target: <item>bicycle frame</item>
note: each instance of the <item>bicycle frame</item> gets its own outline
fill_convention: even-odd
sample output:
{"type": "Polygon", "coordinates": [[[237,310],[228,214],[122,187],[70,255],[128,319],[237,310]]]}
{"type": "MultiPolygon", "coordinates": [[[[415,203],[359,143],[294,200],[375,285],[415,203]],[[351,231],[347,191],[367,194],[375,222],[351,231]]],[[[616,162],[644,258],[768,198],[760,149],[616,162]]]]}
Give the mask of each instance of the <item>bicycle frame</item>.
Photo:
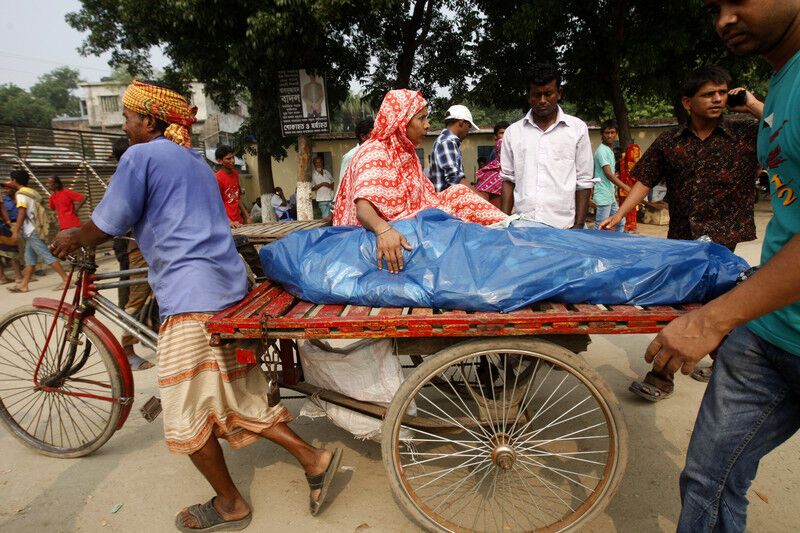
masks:
{"type": "Polygon", "coordinates": [[[132,334],[145,346],[155,350],[157,343],[157,334],[103,296],[97,294],[97,290],[147,283],[146,278],[107,283],[95,284],[96,280],[106,280],[146,272],[146,268],[95,274],[94,251],[86,253],[84,260],[71,259],[73,266],[60,299],[34,298],[33,307],[52,310],[55,315],[36,365],[33,378],[34,385],[44,391],[104,401],[120,403],[123,409],[116,429],[122,428],[131,408],[134,391],[132,372],[126,356],[119,342],[107,327],[94,316],[96,312],[132,334]],[[91,345],[87,344],[79,356],[78,351],[78,339],[83,327],[93,332],[110,351],[120,371],[122,387],[122,395],[119,399],[93,394],[68,391],[60,387],[64,380],[77,372],[83,367],[91,349],[91,345]],[[40,382],[39,373],[42,362],[49,346],[59,317],[65,318],[67,332],[57,349],[58,372],[40,382]],[[65,301],[76,269],[78,273],[76,286],[71,303],[65,301]]]}

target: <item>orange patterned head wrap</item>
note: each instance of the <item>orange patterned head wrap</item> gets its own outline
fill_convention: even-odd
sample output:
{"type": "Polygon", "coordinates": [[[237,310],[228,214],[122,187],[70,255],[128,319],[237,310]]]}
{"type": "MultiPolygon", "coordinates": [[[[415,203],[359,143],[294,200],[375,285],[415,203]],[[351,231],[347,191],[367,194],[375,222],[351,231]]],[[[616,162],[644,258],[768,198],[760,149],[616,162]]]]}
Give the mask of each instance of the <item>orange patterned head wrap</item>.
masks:
{"type": "Polygon", "coordinates": [[[187,148],[191,147],[191,125],[196,122],[197,107],[190,105],[186,98],[172,90],[134,80],[128,87],[123,96],[123,106],[142,115],[151,115],[169,124],[164,134],[166,138],[187,148]]]}

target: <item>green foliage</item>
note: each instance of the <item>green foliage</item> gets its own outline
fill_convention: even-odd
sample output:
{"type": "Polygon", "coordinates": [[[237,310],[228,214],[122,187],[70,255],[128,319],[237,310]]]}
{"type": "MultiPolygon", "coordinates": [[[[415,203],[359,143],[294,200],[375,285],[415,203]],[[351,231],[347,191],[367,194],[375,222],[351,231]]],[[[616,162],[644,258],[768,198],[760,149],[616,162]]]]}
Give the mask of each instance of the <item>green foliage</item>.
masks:
{"type": "Polygon", "coordinates": [[[365,97],[359,94],[348,93],[348,95],[343,102],[339,105],[337,110],[333,117],[331,126],[333,131],[354,131],[356,124],[362,120],[376,117],[376,112],[365,97]]]}
{"type": "Polygon", "coordinates": [[[83,0],[81,10],[67,15],[67,21],[77,30],[89,33],[81,49],[84,54],[111,52],[112,65],[127,65],[129,71],[146,76],[153,72],[146,52],[153,46],[161,46],[173,64],[166,74],[172,80],[196,80],[204,83],[208,94],[225,110],[230,109],[243,94],[249,103],[250,120],[246,121],[239,133],[242,139],[253,136],[257,139],[259,151],[279,157],[285,156],[285,148],[294,140],[282,138],[278,112],[279,97],[277,84],[278,70],[301,68],[320,71],[325,75],[329,105],[345,99],[350,79],[366,75],[369,55],[356,29],[369,21],[371,13],[391,2],[360,0],[272,0],[268,1],[242,0],[215,1],[209,0],[83,0]]]}
{"type": "Polygon", "coordinates": [[[38,82],[30,88],[30,93],[34,98],[47,101],[52,107],[57,115],[80,116],[80,99],[72,93],[78,88],[80,77],[78,70],[64,66],[55,69],[39,77],[38,82]]]}
{"type": "Polygon", "coordinates": [[[714,62],[730,68],[734,75],[743,74],[747,81],[760,89],[763,72],[756,59],[733,58],[724,48],[711,23],[702,3],[679,0],[541,0],[535,3],[519,0],[474,0],[486,16],[480,30],[482,36],[476,52],[476,60],[480,66],[472,93],[477,102],[502,107],[519,107],[526,99],[525,75],[535,62],[548,61],[559,63],[564,74],[564,102],[574,105],[579,115],[588,120],[598,121],[613,116],[627,128],[629,113],[633,118],[674,111],[680,114],[679,89],[683,79],[690,70],[704,63],[714,62]]]}
{"type": "Polygon", "coordinates": [[[57,114],[47,100],[35,97],[23,89],[12,84],[0,85],[0,123],[22,126],[49,127],[51,119],[57,114]]]}

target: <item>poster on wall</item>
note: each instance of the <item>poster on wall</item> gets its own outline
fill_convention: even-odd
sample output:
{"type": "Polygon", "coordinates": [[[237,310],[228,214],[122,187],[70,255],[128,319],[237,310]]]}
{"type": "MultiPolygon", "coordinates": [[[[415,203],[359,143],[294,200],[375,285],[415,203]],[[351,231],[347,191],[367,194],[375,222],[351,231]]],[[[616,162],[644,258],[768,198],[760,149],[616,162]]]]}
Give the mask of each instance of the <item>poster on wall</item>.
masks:
{"type": "Polygon", "coordinates": [[[292,136],[329,131],[329,121],[326,90],[324,77],[318,74],[309,73],[305,69],[279,71],[280,117],[282,132],[283,136],[292,136]]]}

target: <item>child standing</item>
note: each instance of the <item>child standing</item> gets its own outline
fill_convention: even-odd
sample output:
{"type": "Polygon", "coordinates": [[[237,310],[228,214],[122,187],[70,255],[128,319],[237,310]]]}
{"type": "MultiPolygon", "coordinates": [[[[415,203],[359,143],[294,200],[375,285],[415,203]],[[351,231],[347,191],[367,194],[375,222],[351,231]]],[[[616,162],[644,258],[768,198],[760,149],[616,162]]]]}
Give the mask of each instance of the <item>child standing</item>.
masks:
{"type": "Polygon", "coordinates": [[[230,145],[220,145],[215,152],[215,157],[218,163],[221,167],[215,174],[218,183],[219,189],[231,227],[239,227],[244,223],[251,224],[251,218],[241,198],[241,189],[239,183],[239,176],[235,166],[235,151],[230,145]]]}

